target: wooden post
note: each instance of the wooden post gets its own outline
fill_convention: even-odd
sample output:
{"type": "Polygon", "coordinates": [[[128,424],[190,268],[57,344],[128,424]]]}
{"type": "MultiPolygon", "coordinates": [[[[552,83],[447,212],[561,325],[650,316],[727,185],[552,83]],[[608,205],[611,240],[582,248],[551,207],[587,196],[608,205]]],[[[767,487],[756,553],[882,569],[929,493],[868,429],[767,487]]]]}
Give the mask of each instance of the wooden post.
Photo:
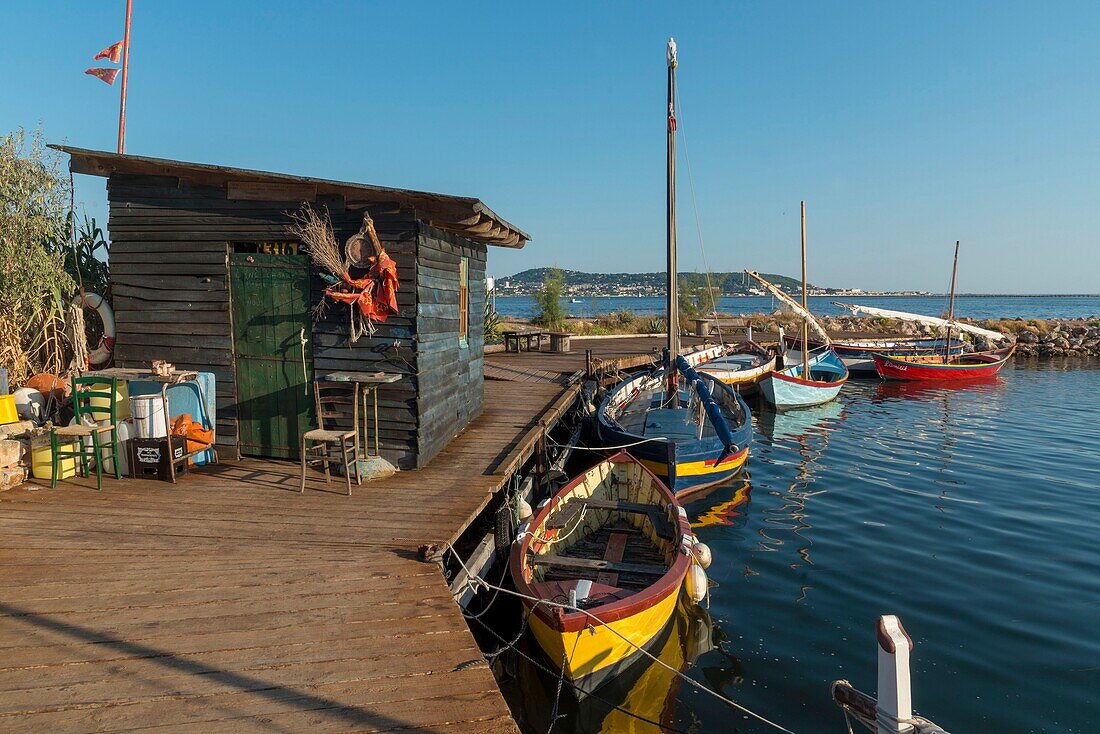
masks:
{"type": "Polygon", "coordinates": [[[946,334],[946,340],[944,356],[945,365],[949,360],[951,350],[950,347],[952,328],[952,323],[954,319],[954,311],[957,271],[959,248],[959,242],[957,240],[955,250],[950,289],[948,322],[946,334]]]}
{"type": "MultiPolygon", "coordinates": [[[[808,313],[808,295],[806,237],[806,207],[804,199],[801,203],[801,251],[802,273],[802,307],[808,313]]],[[[802,379],[810,380],[808,348],[808,320],[804,318],[802,328],[802,344],[803,366],[802,379]]]]}
{"type": "Polygon", "coordinates": [[[876,717],[878,734],[903,734],[915,731],[913,725],[907,722],[913,717],[911,693],[910,659],[913,643],[896,615],[883,615],[878,621],[876,632],[878,647],[878,684],[876,717]]]}
{"type": "Polygon", "coordinates": [[[585,368],[586,378],[591,379],[593,378],[593,357],[591,349],[585,349],[585,368]]]}
{"type": "Polygon", "coordinates": [[[667,178],[666,201],[667,247],[667,294],[668,360],[666,377],[668,384],[668,401],[675,407],[678,403],[678,391],[676,387],[676,374],[674,363],[680,352],[677,269],[676,168],[675,136],[676,128],[675,108],[676,90],[676,76],[675,71],[678,64],[674,39],[670,38],[667,45],[666,55],[667,65],[667,106],[668,111],[667,130],[667,178]]]}
{"type": "Polygon", "coordinates": [[[122,155],[125,151],[125,132],[126,108],[128,85],[128,71],[130,51],[132,0],[127,0],[126,5],[125,30],[124,29],[123,50],[122,77],[120,95],[120,106],[118,136],[117,152],[122,155]]]}

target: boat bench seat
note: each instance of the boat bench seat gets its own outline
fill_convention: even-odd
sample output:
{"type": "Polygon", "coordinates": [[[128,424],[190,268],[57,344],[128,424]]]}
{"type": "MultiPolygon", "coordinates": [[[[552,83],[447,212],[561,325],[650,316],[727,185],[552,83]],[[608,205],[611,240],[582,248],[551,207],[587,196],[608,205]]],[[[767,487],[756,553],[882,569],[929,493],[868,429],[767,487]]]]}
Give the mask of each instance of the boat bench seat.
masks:
{"type": "Polygon", "coordinates": [[[612,562],[603,560],[568,557],[554,554],[531,554],[529,560],[532,565],[540,565],[551,566],[565,569],[576,570],[661,576],[669,570],[667,566],[652,564],[644,564],[617,562],[612,562]]]}
{"type": "Polygon", "coordinates": [[[621,501],[584,498],[571,498],[547,519],[545,527],[549,529],[560,529],[573,526],[581,512],[586,508],[617,511],[627,513],[647,514],[658,537],[669,540],[675,539],[674,529],[664,509],[659,505],[621,501]]]}

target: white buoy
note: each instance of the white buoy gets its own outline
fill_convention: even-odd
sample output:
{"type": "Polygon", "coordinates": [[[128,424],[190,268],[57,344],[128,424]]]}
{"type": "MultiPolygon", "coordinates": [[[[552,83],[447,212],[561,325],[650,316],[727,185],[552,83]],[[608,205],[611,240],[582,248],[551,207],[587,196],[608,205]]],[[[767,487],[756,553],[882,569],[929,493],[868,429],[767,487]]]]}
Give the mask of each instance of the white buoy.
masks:
{"type": "Polygon", "coordinates": [[[685,580],[686,584],[686,590],[690,598],[696,603],[700,603],[706,598],[708,591],[708,583],[705,571],[698,564],[692,563],[690,567],[685,580]]]}
{"type": "Polygon", "coordinates": [[[709,569],[712,563],[712,553],[708,546],[703,542],[697,541],[692,546],[692,553],[694,558],[703,569],[709,569]]]}
{"type": "Polygon", "coordinates": [[[913,717],[911,691],[910,659],[913,643],[896,615],[883,615],[879,619],[876,631],[878,647],[878,686],[876,715],[878,734],[907,734],[916,730],[910,722],[913,717]]]}
{"type": "Polygon", "coordinates": [[[514,542],[518,544],[522,541],[523,537],[528,533],[530,526],[530,522],[524,522],[519,525],[514,542]]]}
{"type": "Polygon", "coordinates": [[[524,523],[530,520],[533,516],[532,508],[526,500],[520,499],[518,505],[518,516],[521,523],[524,523]]]}
{"type": "Polygon", "coordinates": [[[22,420],[30,420],[38,424],[44,416],[42,414],[45,407],[45,398],[41,392],[32,388],[23,387],[17,389],[14,393],[18,417],[22,420]]]}

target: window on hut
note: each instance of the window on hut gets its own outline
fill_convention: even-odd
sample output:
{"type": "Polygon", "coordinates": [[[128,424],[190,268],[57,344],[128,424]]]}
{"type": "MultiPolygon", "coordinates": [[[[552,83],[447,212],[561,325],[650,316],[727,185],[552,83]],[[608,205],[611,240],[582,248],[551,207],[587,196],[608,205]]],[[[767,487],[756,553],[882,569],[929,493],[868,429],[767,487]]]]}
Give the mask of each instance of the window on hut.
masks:
{"type": "Polygon", "coordinates": [[[461,346],[468,346],[469,322],[469,278],[468,257],[462,257],[460,261],[459,278],[459,337],[461,346]]]}

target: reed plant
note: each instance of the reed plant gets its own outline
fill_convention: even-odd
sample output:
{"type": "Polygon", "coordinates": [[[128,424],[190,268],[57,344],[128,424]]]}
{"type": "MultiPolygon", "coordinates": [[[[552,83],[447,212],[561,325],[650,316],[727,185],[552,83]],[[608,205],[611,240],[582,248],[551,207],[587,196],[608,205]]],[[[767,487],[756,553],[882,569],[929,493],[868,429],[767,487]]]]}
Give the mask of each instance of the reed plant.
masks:
{"type": "Polygon", "coordinates": [[[43,145],[41,130],[29,136],[21,130],[0,138],[0,366],[8,369],[10,382],[17,385],[37,372],[59,373],[64,366],[68,351],[64,333],[65,303],[75,290],[74,280],[66,270],[63,249],[68,242],[71,212],[71,183],[63,168],[59,154],[51,152],[43,145]]]}

